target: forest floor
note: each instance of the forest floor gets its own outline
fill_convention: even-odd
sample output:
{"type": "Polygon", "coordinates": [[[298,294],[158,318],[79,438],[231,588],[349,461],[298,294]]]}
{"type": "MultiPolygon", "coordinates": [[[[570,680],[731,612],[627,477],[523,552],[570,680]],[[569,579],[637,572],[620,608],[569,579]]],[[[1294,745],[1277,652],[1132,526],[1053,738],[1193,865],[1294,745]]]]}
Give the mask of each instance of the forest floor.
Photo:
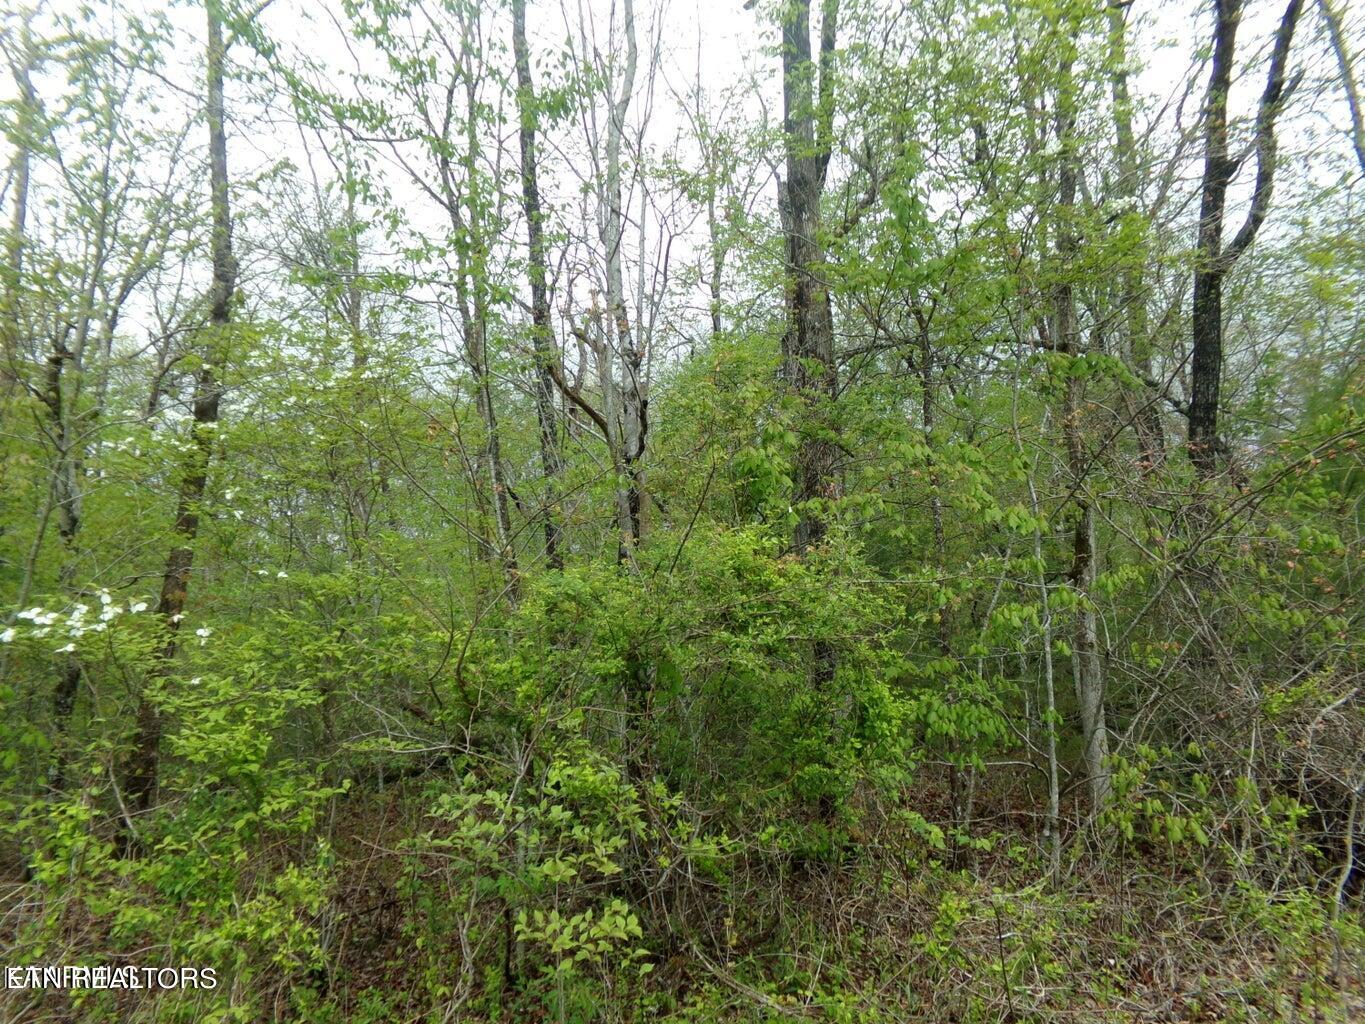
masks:
{"type": "MultiPolygon", "coordinates": [[[[646,925],[656,965],[644,987],[565,1021],[765,1022],[783,1020],[882,1022],[1213,1022],[1308,1021],[1343,1024],[1365,1021],[1365,950],[1339,948],[1292,899],[1277,901],[1142,850],[1118,863],[1071,850],[1061,882],[1040,883],[1034,861],[1020,852],[1038,844],[1027,815],[1011,810],[1008,791],[978,794],[977,833],[991,835],[990,848],[937,859],[905,858],[868,837],[868,846],[835,865],[794,865],[772,876],[749,879],[711,907],[676,908],[692,923],[691,935],[646,925]]],[[[494,936],[474,942],[474,960],[496,960],[497,922],[488,915],[439,932],[432,926],[443,867],[435,857],[414,855],[405,842],[429,827],[418,784],[354,791],[340,803],[331,825],[337,859],[325,939],[326,967],[300,976],[262,966],[252,985],[270,994],[259,1021],[377,1024],[439,1020],[508,1024],[562,1019],[523,996],[495,993],[478,977],[457,1000],[472,931],[494,936]],[[433,999],[433,973],[442,980],[446,1003],[433,999]]],[[[66,993],[0,993],[0,1021],[9,1024],[90,1020],[66,993]]],[[[0,946],[15,950],[16,930],[43,902],[9,856],[0,885],[0,946]]],[[[128,993],[117,1001],[121,1020],[195,1020],[195,1003],[174,994],[128,993]]],[[[104,938],[90,917],[67,906],[67,958],[96,956],[104,938]]],[[[947,790],[929,784],[916,794],[921,813],[946,812],[947,790]]]]}

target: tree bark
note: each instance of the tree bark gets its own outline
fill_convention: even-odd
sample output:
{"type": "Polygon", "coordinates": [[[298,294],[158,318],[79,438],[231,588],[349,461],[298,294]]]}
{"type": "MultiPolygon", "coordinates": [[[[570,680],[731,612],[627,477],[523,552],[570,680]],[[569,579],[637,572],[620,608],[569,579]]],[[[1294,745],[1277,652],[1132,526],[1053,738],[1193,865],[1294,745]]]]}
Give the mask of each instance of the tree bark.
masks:
{"type": "MultiPolygon", "coordinates": [[[[210,320],[204,348],[207,357],[197,376],[192,407],[192,445],[182,468],[174,528],[177,543],[168,556],[157,609],[167,636],[147,677],[148,688],[168,676],[179,647],[178,637],[193,564],[193,543],[199,530],[199,506],[205,490],[219,414],[221,387],[216,372],[216,355],[223,350],[230,325],[237,270],[233,250],[225,126],[224,75],[225,50],[220,0],[206,0],[207,43],[206,106],[209,141],[212,229],[211,234],[212,283],[210,293],[210,320]]],[[[154,803],[159,777],[162,724],[160,712],[146,688],[138,706],[133,749],[127,769],[125,789],[131,810],[145,812],[154,803]]]]}
{"type": "MultiPolygon", "coordinates": [[[[1103,671],[1097,648],[1097,625],[1093,599],[1097,568],[1094,508],[1085,483],[1089,461],[1084,438],[1084,385],[1081,377],[1069,372],[1065,383],[1062,425],[1072,486],[1075,497],[1071,583],[1079,596],[1072,642],[1072,661],[1083,735],[1083,757],[1093,809],[1101,808],[1110,788],[1103,671]]],[[[1054,341],[1060,351],[1073,360],[1083,357],[1072,279],[1079,242],[1074,221],[1078,178],[1077,141],[1075,137],[1076,101],[1072,70],[1076,40],[1069,35],[1059,41],[1064,48],[1057,102],[1057,137],[1061,152],[1058,170],[1058,194],[1056,244],[1058,279],[1053,295],[1054,341]]]]}
{"type": "MultiPolygon", "coordinates": [[[[1026,480],[1033,520],[1033,551],[1038,573],[1039,598],[1041,607],[1040,632],[1043,675],[1043,717],[1048,787],[1047,809],[1043,836],[1047,849],[1051,876],[1054,882],[1060,880],[1060,800],[1059,765],[1057,753],[1057,726],[1059,719],[1056,708],[1055,675],[1053,660],[1053,620],[1041,529],[1041,506],[1035,481],[1036,461],[1027,470],[1026,480]]],[[[1018,416],[1016,393],[1012,422],[1017,450],[1022,458],[1025,452],[1018,416]]]]}
{"type": "Polygon", "coordinates": [[[5,242],[5,261],[0,273],[3,289],[0,296],[0,399],[10,399],[19,380],[20,350],[20,292],[22,287],[32,160],[32,148],[38,98],[31,78],[38,65],[38,52],[33,43],[27,20],[21,18],[20,39],[22,62],[14,70],[17,92],[12,164],[13,197],[9,229],[5,242]]]}
{"type": "Polygon", "coordinates": [[[837,396],[837,375],[833,351],[833,323],[830,296],[820,266],[824,259],[820,205],[831,152],[833,103],[833,54],[837,33],[838,0],[823,0],[817,98],[811,48],[809,0],[793,0],[783,8],[782,45],[786,181],[779,183],[779,207],[785,238],[787,328],[782,341],[783,368],[788,387],[801,398],[805,421],[796,458],[794,503],[799,517],[794,533],[794,547],[799,554],[820,543],[826,533],[826,519],[815,503],[836,497],[835,448],[821,419],[821,407],[837,396]]]}
{"type": "MultiPolygon", "coordinates": [[[[56,450],[52,491],[62,549],[62,562],[59,572],[59,584],[69,593],[75,577],[76,542],[83,514],[79,476],[79,459],[72,453],[75,445],[70,415],[72,410],[64,393],[63,378],[68,362],[78,371],[75,354],[64,345],[59,336],[47,358],[41,398],[47,411],[52,442],[56,450]]],[[[82,675],[81,663],[77,655],[72,652],[60,656],[52,701],[54,748],[48,782],[56,790],[63,788],[67,760],[66,739],[82,675]]]]}
{"type": "Polygon", "coordinates": [[[547,563],[553,568],[563,568],[562,541],[557,509],[559,480],[563,467],[554,403],[555,388],[553,371],[559,360],[553,334],[548,286],[548,267],[538,175],[536,136],[538,115],[525,28],[526,0],[512,0],[514,58],[517,81],[517,98],[520,126],[520,169],[523,212],[527,222],[528,244],[528,275],[531,294],[532,336],[535,365],[534,383],[542,470],[546,479],[543,522],[547,563]]]}
{"type": "Polygon", "coordinates": [[[1362,173],[1365,174],[1365,115],[1362,111],[1362,102],[1353,70],[1340,14],[1335,10],[1330,0],[1319,0],[1319,5],[1328,28],[1330,41],[1339,66],[1343,89],[1351,117],[1351,142],[1362,173]]]}
{"type": "MultiPolygon", "coordinates": [[[[82,459],[76,450],[78,442],[73,429],[74,399],[69,399],[63,381],[68,364],[76,377],[80,371],[79,355],[66,347],[58,335],[47,358],[41,397],[47,412],[50,436],[55,449],[52,492],[62,550],[62,561],[59,571],[59,584],[69,595],[74,582],[76,567],[76,544],[82,518],[82,498],[80,480],[82,459]]],[[[60,656],[53,696],[54,751],[49,782],[56,790],[63,787],[66,764],[66,738],[83,670],[75,652],[60,656]]],[[[91,269],[92,278],[96,271],[97,261],[91,269]]],[[[89,318],[88,306],[83,315],[89,318]]]]}
{"type": "Polygon", "coordinates": [[[707,198],[707,220],[710,249],[711,267],[709,286],[710,300],[709,309],[711,320],[713,342],[719,342],[723,331],[722,307],[723,295],[722,282],[723,278],[725,251],[719,236],[719,224],[716,207],[716,185],[713,177],[709,183],[709,190],[707,198]]]}
{"type": "Polygon", "coordinates": [[[1204,165],[1194,278],[1192,320],[1191,394],[1189,406],[1188,454],[1200,479],[1208,479],[1216,473],[1224,445],[1217,429],[1223,360],[1222,284],[1227,273],[1255,237],[1268,212],[1273,185],[1276,153],[1275,122],[1292,87],[1286,79],[1287,58],[1303,0],[1290,0],[1276,33],[1267,84],[1259,105],[1256,124],[1257,175],[1247,219],[1226,250],[1222,246],[1227,190],[1241,162],[1228,153],[1228,100],[1235,57],[1236,35],[1243,10],[1242,0],[1215,0],[1215,22],[1211,73],[1204,111],[1204,165]]]}
{"type": "Polygon", "coordinates": [[[643,371],[643,354],[638,323],[632,331],[625,302],[622,263],[622,249],[625,219],[622,208],[620,155],[625,119],[633,92],[638,59],[633,1],[624,0],[624,30],[627,52],[620,93],[612,99],[607,128],[606,157],[606,177],[600,198],[599,230],[606,257],[607,309],[613,335],[608,345],[614,345],[620,364],[620,396],[621,404],[620,459],[624,490],[617,502],[623,507],[621,526],[623,561],[640,541],[644,495],[644,459],[648,428],[646,383],[643,371]]]}

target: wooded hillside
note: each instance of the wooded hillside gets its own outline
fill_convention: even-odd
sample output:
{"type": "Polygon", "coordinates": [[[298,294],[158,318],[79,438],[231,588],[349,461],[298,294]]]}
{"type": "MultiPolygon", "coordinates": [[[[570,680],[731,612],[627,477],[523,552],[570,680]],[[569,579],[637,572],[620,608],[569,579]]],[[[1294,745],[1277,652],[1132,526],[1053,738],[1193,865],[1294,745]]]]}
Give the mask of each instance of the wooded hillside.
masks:
{"type": "Polygon", "coordinates": [[[0,20],[0,928],[3,967],[211,968],[214,986],[15,985],[0,987],[0,1021],[31,1022],[952,1022],[1360,1021],[1365,947],[1365,626],[1365,11],[1345,0],[559,0],[90,0],[10,0],[0,20]]]}

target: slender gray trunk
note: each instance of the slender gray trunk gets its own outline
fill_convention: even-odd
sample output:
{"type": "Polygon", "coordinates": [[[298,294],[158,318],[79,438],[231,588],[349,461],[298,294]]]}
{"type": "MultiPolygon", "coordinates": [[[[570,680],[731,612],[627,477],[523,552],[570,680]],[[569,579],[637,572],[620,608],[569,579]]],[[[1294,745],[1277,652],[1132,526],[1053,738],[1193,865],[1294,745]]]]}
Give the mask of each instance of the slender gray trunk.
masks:
{"type": "Polygon", "coordinates": [[[496,549],[508,583],[510,596],[515,600],[519,589],[519,571],[513,539],[509,494],[501,448],[501,441],[492,384],[488,344],[489,298],[487,232],[483,218],[481,201],[476,192],[478,175],[475,159],[479,151],[477,82],[471,68],[466,68],[463,75],[466,101],[464,171],[468,222],[462,225],[457,206],[452,205],[452,224],[458,237],[463,235],[456,285],[467,362],[475,379],[476,407],[486,433],[483,458],[492,500],[496,549]]]}
{"type": "Polygon", "coordinates": [[[713,340],[718,341],[723,331],[722,306],[722,280],[724,265],[724,250],[719,237],[719,226],[716,210],[716,185],[712,179],[707,204],[707,220],[710,245],[711,271],[709,286],[710,298],[710,312],[713,340]]]}
{"type": "Polygon", "coordinates": [[[1328,28],[1329,36],[1339,67],[1344,95],[1347,101],[1351,119],[1351,141],[1361,172],[1365,175],[1365,115],[1362,111],[1362,103],[1354,72],[1341,17],[1330,0],[1319,0],[1319,5],[1328,28]]]}
{"type": "MultiPolygon", "coordinates": [[[[166,638],[148,675],[148,685],[167,676],[178,650],[178,636],[193,563],[193,544],[198,532],[202,502],[214,443],[222,391],[215,368],[226,348],[237,270],[233,249],[225,125],[223,16],[218,0],[207,0],[205,6],[207,26],[206,110],[209,140],[212,230],[210,243],[213,278],[210,293],[210,320],[204,345],[205,361],[197,375],[193,399],[192,445],[183,465],[174,526],[176,544],[168,556],[158,607],[166,638]]],[[[133,750],[128,763],[125,789],[131,810],[139,813],[152,807],[158,785],[162,723],[159,710],[145,691],[138,705],[133,750]]]]}
{"type": "MultiPolygon", "coordinates": [[[[1084,435],[1085,400],[1083,379],[1069,373],[1065,384],[1062,426],[1075,501],[1071,582],[1078,595],[1072,661],[1084,742],[1083,757],[1093,809],[1100,809],[1110,789],[1103,671],[1097,648],[1097,626],[1093,600],[1098,561],[1092,500],[1087,491],[1088,454],[1084,435]]],[[[1059,164],[1056,245],[1058,276],[1053,298],[1053,338],[1060,351],[1074,359],[1082,357],[1075,296],[1071,279],[1079,244],[1074,223],[1078,176],[1078,158],[1075,134],[1075,87],[1072,72],[1074,38],[1060,41],[1066,52],[1062,64],[1057,105],[1057,134],[1061,152],[1059,164]]]]}
{"type": "Polygon", "coordinates": [[[528,243],[528,274],[532,303],[532,336],[535,365],[534,384],[542,470],[546,480],[544,500],[544,529],[546,561],[553,568],[563,568],[562,540],[557,509],[559,482],[563,467],[555,410],[555,389],[553,373],[559,361],[552,327],[542,206],[538,182],[537,133],[538,115],[525,28],[526,0],[512,0],[513,45],[517,84],[517,98],[520,126],[520,166],[523,212],[527,221],[528,243]]]}
{"type": "Polygon", "coordinates": [[[19,30],[22,60],[15,70],[15,82],[18,93],[15,115],[15,131],[10,141],[14,148],[12,160],[12,203],[9,229],[5,242],[5,260],[0,272],[0,399],[6,400],[11,397],[20,378],[21,303],[32,159],[32,149],[37,117],[37,95],[31,78],[38,65],[38,52],[33,42],[27,19],[21,17],[19,30]]]}
{"type": "Polygon", "coordinates": [[[618,504],[624,508],[621,523],[623,557],[637,545],[641,536],[644,495],[643,460],[648,429],[646,385],[638,323],[633,332],[625,301],[622,259],[625,219],[622,207],[621,170],[621,145],[626,116],[633,93],[638,59],[633,1],[624,0],[624,31],[627,53],[619,95],[612,98],[607,127],[605,180],[599,198],[599,232],[606,259],[607,312],[610,322],[609,348],[614,348],[620,367],[620,404],[621,424],[619,437],[618,504]]]}
{"type": "MultiPolygon", "coordinates": [[[[1057,750],[1057,714],[1055,687],[1055,675],[1052,650],[1054,634],[1050,599],[1044,563],[1041,530],[1035,525],[1033,535],[1034,555],[1038,568],[1038,584],[1040,589],[1042,654],[1044,675],[1044,730],[1047,765],[1048,795],[1045,835],[1051,874],[1055,882],[1060,877],[1060,792],[1057,750]]],[[[1029,471],[1027,480],[1032,512],[1036,523],[1041,514],[1033,471],[1029,471]]]]}

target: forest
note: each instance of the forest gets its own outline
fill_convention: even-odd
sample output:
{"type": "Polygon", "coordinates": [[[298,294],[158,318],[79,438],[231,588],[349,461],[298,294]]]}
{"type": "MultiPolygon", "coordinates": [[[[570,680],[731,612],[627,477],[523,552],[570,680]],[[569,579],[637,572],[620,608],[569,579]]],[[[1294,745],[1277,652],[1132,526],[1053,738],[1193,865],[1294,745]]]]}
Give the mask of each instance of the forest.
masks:
{"type": "Polygon", "coordinates": [[[1365,1020],[1365,4],[1333,0],[0,0],[0,1021],[16,1024],[574,1024],[1326,1022],[1365,1020]]]}

